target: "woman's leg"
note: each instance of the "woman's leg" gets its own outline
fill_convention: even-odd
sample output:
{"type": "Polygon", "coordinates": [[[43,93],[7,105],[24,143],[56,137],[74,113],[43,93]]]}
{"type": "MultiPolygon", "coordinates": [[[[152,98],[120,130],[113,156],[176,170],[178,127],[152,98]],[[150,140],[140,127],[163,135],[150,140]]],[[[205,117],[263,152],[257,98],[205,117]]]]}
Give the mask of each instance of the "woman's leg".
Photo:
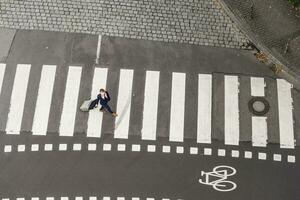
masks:
{"type": "Polygon", "coordinates": [[[111,109],[108,104],[105,104],[101,106],[103,107],[109,112],[112,114],[114,113],[111,109]]]}
{"type": "Polygon", "coordinates": [[[101,105],[100,111],[103,112],[104,112],[104,107],[101,105]]]}

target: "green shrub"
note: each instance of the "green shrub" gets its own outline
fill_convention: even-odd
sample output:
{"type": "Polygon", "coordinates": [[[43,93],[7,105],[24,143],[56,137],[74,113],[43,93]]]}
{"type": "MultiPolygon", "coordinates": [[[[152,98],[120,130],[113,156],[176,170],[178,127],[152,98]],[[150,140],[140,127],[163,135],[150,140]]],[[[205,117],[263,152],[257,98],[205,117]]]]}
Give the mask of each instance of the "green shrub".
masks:
{"type": "Polygon", "coordinates": [[[300,0],[287,0],[292,4],[294,5],[292,6],[299,6],[300,4],[300,0]]]}

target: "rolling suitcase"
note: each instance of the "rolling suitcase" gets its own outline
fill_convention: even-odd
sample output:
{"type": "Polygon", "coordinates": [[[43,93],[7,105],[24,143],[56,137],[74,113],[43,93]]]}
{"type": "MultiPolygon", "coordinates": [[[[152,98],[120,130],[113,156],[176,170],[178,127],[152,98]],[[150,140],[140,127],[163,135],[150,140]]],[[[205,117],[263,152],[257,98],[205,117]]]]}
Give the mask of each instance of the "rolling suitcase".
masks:
{"type": "Polygon", "coordinates": [[[84,112],[85,112],[89,111],[90,105],[92,101],[93,100],[85,100],[80,107],[80,110],[84,112]]]}

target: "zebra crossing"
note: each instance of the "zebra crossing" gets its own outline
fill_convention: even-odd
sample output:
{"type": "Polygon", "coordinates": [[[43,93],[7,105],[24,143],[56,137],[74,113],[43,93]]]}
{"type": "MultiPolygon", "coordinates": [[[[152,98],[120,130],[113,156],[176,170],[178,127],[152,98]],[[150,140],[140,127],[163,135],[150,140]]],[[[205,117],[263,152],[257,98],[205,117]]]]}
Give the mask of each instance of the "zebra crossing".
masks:
{"type": "MultiPolygon", "coordinates": [[[[135,108],[132,99],[143,95],[143,108],[140,133],[141,140],[155,140],[160,136],[158,128],[158,111],[161,95],[159,88],[162,79],[160,71],[145,70],[145,82],[135,82],[135,69],[119,69],[118,85],[115,110],[120,115],[114,119],[113,135],[117,139],[127,139],[131,135],[130,128],[130,123],[137,123],[130,120],[135,108]],[[139,84],[143,86],[144,94],[133,94],[133,84],[139,84]]],[[[197,114],[196,125],[195,129],[196,133],[194,138],[197,143],[211,143],[214,138],[212,137],[213,103],[214,93],[213,88],[214,74],[197,74],[197,80],[195,84],[198,94],[191,98],[197,98],[198,105],[186,105],[186,82],[186,73],[180,72],[171,72],[171,95],[169,104],[170,109],[168,125],[169,129],[168,136],[170,142],[184,142],[187,134],[185,130],[185,119],[190,114],[185,112],[187,106],[192,106],[197,114]]],[[[64,94],[59,101],[59,105],[62,106],[58,131],[59,136],[73,137],[76,131],[75,126],[80,104],[79,98],[81,82],[86,79],[92,79],[91,88],[87,88],[92,98],[96,97],[100,88],[108,88],[109,68],[95,66],[92,77],[84,77],[82,66],[68,66],[64,94]]],[[[34,113],[31,131],[33,135],[39,135],[44,136],[48,134],[49,117],[50,115],[55,82],[55,77],[59,75],[56,65],[43,65],[40,76],[37,95],[31,97],[35,102],[34,113]]],[[[224,113],[216,113],[215,117],[224,114],[224,144],[229,145],[239,145],[242,128],[240,122],[240,105],[248,103],[239,101],[241,86],[237,75],[224,75],[224,113]]],[[[23,115],[30,74],[31,64],[17,64],[10,96],[9,108],[7,116],[2,116],[0,120],[6,120],[5,133],[17,135],[22,133],[22,121],[27,120],[23,115]]],[[[291,92],[292,86],[282,79],[274,80],[277,85],[277,106],[279,118],[279,122],[269,122],[279,124],[279,142],[281,148],[295,148],[295,141],[293,115],[293,101],[291,92]]],[[[252,128],[251,132],[252,146],[266,147],[268,143],[268,116],[256,116],[252,115],[250,123],[252,128]]],[[[104,114],[95,109],[86,114],[86,137],[99,138],[103,137],[103,122],[104,114]]],[[[252,97],[264,97],[267,89],[264,78],[258,77],[249,77],[252,97]]],[[[1,92],[6,70],[6,63],[0,63],[0,92],[1,92]]]]}

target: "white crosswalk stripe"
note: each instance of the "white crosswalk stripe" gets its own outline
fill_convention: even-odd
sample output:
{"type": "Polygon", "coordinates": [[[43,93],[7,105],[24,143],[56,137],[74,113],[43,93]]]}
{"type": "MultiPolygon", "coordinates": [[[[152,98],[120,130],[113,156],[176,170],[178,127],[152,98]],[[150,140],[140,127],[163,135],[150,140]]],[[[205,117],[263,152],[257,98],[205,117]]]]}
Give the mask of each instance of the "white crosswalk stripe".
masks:
{"type": "MultiPolygon", "coordinates": [[[[264,147],[267,145],[267,118],[262,116],[252,116],[252,140],[253,146],[257,146],[264,147]]],[[[261,97],[265,96],[265,85],[264,78],[251,77],[251,94],[252,96],[261,97]]]]}
{"type": "Polygon", "coordinates": [[[252,119],[252,140],[253,146],[261,147],[265,147],[267,144],[267,126],[266,117],[259,117],[253,116],[252,119]]]}
{"type": "MultiPolygon", "coordinates": [[[[89,115],[87,127],[87,136],[90,137],[99,137],[99,139],[101,135],[102,121],[103,117],[103,113],[101,112],[97,109],[94,109],[89,112],[89,115]]],[[[107,68],[95,68],[92,86],[91,96],[92,100],[96,98],[98,93],[99,93],[100,88],[106,89],[107,75],[108,71],[107,68]]]]}
{"type": "Polygon", "coordinates": [[[116,119],[114,135],[115,138],[120,138],[124,139],[128,138],[129,126],[130,115],[131,107],[132,92],[133,76],[134,70],[124,69],[120,71],[120,77],[118,95],[117,108],[117,112],[119,115],[116,119]]]}
{"type": "Polygon", "coordinates": [[[147,71],[146,74],[145,88],[144,101],[143,119],[142,132],[142,139],[145,140],[155,140],[156,138],[157,114],[158,105],[159,85],[159,72],[157,71],[147,71]]]}
{"type": "Polygon", "coordinates": [[[239,86],[238,77],[236,76],[226,76],[225,74],[225,134],[225,144],[230,145],[238,145],[239,143],[239,104],[238,100],[239,86]]]}
{"type": "Polygon", "coordinates": [[[33,135],[46,135],[50,110],[52,98],[53,89],[55,78],[56,70],[56,66],[54,65],[44,65],[42,69],[41,77],[39,87],[36,105],[33,123],[32,131],[33,135]]]}
{"type": "Polygon", "coordinates": [[[279,119],[280,139],[280,144],[281,148],[294,148],[294,137],[293,120],[293,116],[292,109],[293,111],[292,102],[291,91],[292,85],[286,81],[278,78],[277,82],[278,102],[279,119]]]}
{"type": "MultiPolygon", "coordinates": [[[[292,85],[281,79],[275,80],[277,87],[278,99],[271,99],[267,96],[272,88],[266,87],[267,78],[249,77],[250,82],[243,82],[244,76],[239,84],[239,76],[231,75],[224,75],[224,108],[215,109],[216,104],[221,105],[215,98],[223,92],[217,94],[213,89],[216,78],[211,74],[195,74],[195,95],[190,96],[190,93],[186,93],[186,73],[172,72],[171,89],[165,93],[166,88],[159,88],[164,82],[164,74],[160,75],[160,71],[145,71],[145,80],[142,82],[134,77],[138,74],[131,69],[120,69],[119,77],[115,77],[115,73],[110,73],[108,68],[95,67],[93,74],[88,78],[92,78],[90,86],[80,82],[88,77],[82,76],[82,66],[69,66],[66,81],[56,77],[60,68],[55,65],[42,65],[40,80],[37,87],[38,91],[37,95],[28,100],[36,101],[32,117],[32,135],[47,135],[49,126],[56,127],[59,136],[75,136],[75,128],[83,126],[86,136],[90,138],[102,138],[104,133],[112,130],[113,137],[117,139],[127,139],[132,135],[137,135],[143,140],[156,140],[160,137],[168,137],[169,142],[183,142],[188,138],[195,139],[197,143],[211,143],[216,137],[212,131],[213,125],[225,121],[218,128],[224,139],[225,145],[239,145],[241,132],[246,122],[240,123],[240,115],[239,106],[247,105],[249,102],[240,102],[241,98],[240,90],[244,88],[251,88],[251,97],[267,97],[268,102],[272,100],[273,110],[278,109],[279,121],[273,122],[272,118],[268,119],[269,115],[259,116],[251,115],[247,126],[252,128],[248,133],[254,147],[268,147],[268,123],[279,123],[279,141],[281,148],[295,148],[295,142],[293,112],[292,85]],[[119,79],[117,92],[111,91],[113,100],[117,99],[115,109],[113,102],[112,107],[119,115],[115,118],[111,117],[112,121],[110,125],[103,124],[103,113],[98,108],[85,113],[80,113],[78,99],[83,99],[83,95],[80,91],[81,87],[86,90],[88,86],[90,91],[85,91],[84,95],[91,94],[91,99],[95,99],[101,88],[110,88],[107,82],[112,76],[114,80],[119,79]],[[194,129],[190,128],[186,118],[187,110],[191,108],[198,114],[192,115],[198,118],[191,123],[194,129]],[[55,124],[51,123],[52,110],[62,110],[57,116],[59,120],[55,124]],[[140,85],[144,89],[144,93],[133,93],[133,87],[136,91],[135,83],[140,85]],[[54,87],[56,79],[65,82],[65,87],[60,88],[54,87]],[[187,105],[186,98],[194,98],[195,105],[187,105]],[[165,116],[166,120],[158,121],[161,113],[165,116]],[[194,130],[196,133],[186,133],[184,129],[189,130],[194,130]],[[83,124],[75,124],[84,118],[83,124]],[[166,105],[166,100],[170,108],[160,107],[166,105]],[[141,121],[132,120],[139,116],[141,121]],[[136,103],[140,106],[137,110],[136,103]]],[[[12,87],[11,95],[5,91],[8,106],[7,117],[4,122],[6,134],[21,134],[23,120],[27,120],[29,114],[23,115],[31,68],[31,64],[17,64],[13,84],[8,86],[5,78],[6,64],[0,62],[0,93],[2,88],[2,84],[6,83],[4,88],[12,87]]],[[[111,118],[104,118],[105,122],[111,118]]]]}
{"type": "Polygon", "coordinates": [[[14,80],[14,84],[11,96],[10,106],[6,127],[6,133],[9,134],[20,134],[21,127],[24,108],[25,101],[26,97],[28,83],[31,66],[32,65],[24,64],[18,64],[14,80]]]}
{"type": "Polygon", "coordinates": [[[184,119],[185,99],[185,73],[173,73],[172,78],[172,85],[171,106],[170,123],[170,127],[169,140],[171,141],[182,142],[184,139],[184,119]]]}
{"type": "Polygon", "coordinates": [[[70,66],[68,71],[68,75],[67,79],[66,88],[64,96],[63,108],[61,118],[60,124],[59,131],[60,136],[73,136],[75,123],[75,119],[76,115],[78,98],[80,84],[82,68],[77,66],[70,66]]]}
{"type": "Polygon", "coordinates": [[[264,78],[255,77],[251,77],[251,96],[256,96],[261,97],[265,96],[265,90],[264,92],[265,86],[264,78]]]}
{"type": "Polygon", "coordinates": [[[198,77],[198,116],[197,137],[197,142],[200,143],[211,143],[211,123],[212,95],[212,75],[208,74],[199,74],[198,77]]]}
{"type": "Polygon", "coordinates": [[[0,63],[0,93],[1,95],[2,86],[5,72],[6,66],[6,64],[2,63],[0,63]]]}

